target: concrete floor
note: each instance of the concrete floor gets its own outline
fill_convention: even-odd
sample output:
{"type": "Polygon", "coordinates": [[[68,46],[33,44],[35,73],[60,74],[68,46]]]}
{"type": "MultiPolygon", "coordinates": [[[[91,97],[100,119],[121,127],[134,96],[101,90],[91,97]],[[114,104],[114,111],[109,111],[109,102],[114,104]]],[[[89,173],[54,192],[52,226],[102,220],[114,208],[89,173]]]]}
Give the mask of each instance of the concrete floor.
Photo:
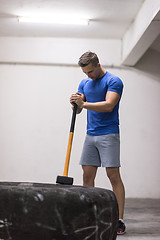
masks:
{"type": "Polygon", "coordinates": [[[117,237],[117,240],[160,240],[160,199],[126,199],[124,219],[127,227],[127,231],[125,235],[117,237]]]}

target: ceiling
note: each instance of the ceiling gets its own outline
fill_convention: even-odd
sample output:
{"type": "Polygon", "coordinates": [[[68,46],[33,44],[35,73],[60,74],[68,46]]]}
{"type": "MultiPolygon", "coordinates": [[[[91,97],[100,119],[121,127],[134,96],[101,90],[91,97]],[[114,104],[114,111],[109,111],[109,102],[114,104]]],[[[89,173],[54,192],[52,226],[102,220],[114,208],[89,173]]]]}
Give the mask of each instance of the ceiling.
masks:
{"type": "Polygon", "coordinates": [[[6,36],[37,37],[63,37],[84,38],[121,39],[126,31],[134,20],[136,16],[144,1],[145,0],[75,0],[8,0],[0,0],[0,36],[6,36]],[[34,15],[49,15],[53,16],[57,14],[73,16],[74,15],[78,16],[79,15],[85,18],[89,18],[91,23],[87,26],[77,26],[57,25],[39,24],[23,23],[19,23],[16,16],[23,16],[34,15]]]}
{"type": "Polygon", "coordinates": [[[72,38],[76,39],[80,38],[95,39],[113,39],[122,40],[122,47],[121,51],[122,55],[122,65],[134,66],[149,48],[160,53],[160,4],[159,0],[81,0],[0,0],[0,37],[29,37],[52,38],[72,38]],[[56,15],[69,17],[73,16],[90,19],[89,25],[87,26],[66,25],[54,24],[20,23],[18,20],[18,16],[58,16],[56,15]]]}
{"type": "Polygon", "coordinates": [[[156,39],[151,46],[152,49],[156,51],[160,52],[160,34],[156,39]]]}

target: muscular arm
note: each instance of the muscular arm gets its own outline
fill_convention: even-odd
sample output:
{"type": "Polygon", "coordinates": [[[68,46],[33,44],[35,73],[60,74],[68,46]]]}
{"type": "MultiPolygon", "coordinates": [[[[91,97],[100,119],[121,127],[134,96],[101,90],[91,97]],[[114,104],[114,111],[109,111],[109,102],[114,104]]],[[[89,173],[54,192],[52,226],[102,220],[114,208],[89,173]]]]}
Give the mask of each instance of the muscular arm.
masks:
{"type": "Polygon", "coordinates": [[[80,96],[77,98],[75,102],[76,102],[79,107],[79,108],[83,109],[83,108],[94,111],[99,112],[112,112],[114,107],[115,107],[118,102],[120,98],[120,95],[118,93],[110,91],[108,91],[106,95],[106,97],[105,101],[92,103],[83,101],[82,97],[80,96]]]}

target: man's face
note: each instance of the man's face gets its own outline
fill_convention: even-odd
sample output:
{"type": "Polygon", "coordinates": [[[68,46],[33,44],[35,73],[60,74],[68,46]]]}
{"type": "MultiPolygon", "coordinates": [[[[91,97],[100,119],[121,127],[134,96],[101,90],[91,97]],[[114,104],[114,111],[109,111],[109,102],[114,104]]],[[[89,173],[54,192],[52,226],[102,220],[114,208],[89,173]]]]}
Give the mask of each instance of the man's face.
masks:
{"type": "Polygon", "coordinates": [[[96,67],[92,65],[92,63],[88,64],[87,66],[83,67],[82,66],[82,71],[90,78],[93,80],[95,80],[99,78],[101,73],[100,70],[100,64],[98,63],[96,67]]]}

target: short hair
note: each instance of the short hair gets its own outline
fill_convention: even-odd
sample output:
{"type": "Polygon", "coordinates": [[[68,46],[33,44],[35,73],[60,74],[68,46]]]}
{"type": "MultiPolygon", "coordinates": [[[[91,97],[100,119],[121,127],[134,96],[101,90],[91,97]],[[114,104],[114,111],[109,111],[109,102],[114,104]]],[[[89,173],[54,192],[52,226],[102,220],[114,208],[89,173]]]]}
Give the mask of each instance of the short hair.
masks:
{"type": "Polygon", "coordinates": [[[78,64],[80,67],[84,67],[91,63],[92,63],[92,65],[96,67],[99,62],[99,60],[96,54],[90,51],[86,52],[79,58],[79,60],[78,64]]]}

